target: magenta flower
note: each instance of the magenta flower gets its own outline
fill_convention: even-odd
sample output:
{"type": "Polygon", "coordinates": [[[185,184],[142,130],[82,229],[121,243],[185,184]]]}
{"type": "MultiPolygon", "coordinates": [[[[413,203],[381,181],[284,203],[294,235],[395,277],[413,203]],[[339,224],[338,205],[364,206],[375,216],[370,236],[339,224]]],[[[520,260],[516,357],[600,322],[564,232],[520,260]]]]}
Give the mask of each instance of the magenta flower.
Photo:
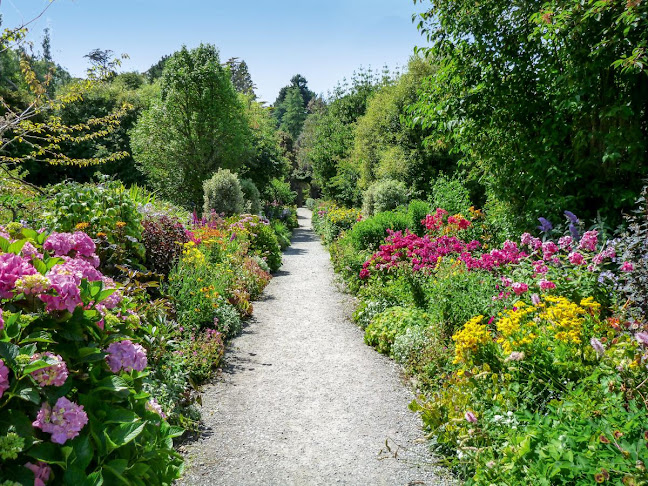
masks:
{"type": "Polygon", "coordinates": [[[0,359],[0,399],[4,393],[9,387],[9,368],[7,367],[2,359],[0,359]]]}
{"type": "Polygon", "coordinates": [[[588,231],[583,235],[579,244],[579,248],[589,251],[593,252],[596,250],[596,246],[598,242],[598,231],[592,230],[593,231],[588,231]]]}
{"type": "Polygon", "coordinates": [[[38,353],[32,356],[31,362],[33,362],[45,356],[56,359],[58,363],[42,369],[32,372],[31,375],[39,384],[42,387],[53,385],[58,387],[64,384],[68,376],[68,370],[65,362],[60,355],[55,355],[49,351],[42,354],[38,353]]]}
{"type": "Polygon", "coordinates": [[[43,259],[43,254],[39,253],[37,249],[30,241],[26,242],[21,251],[22,256],[33,259],[36,258],[43,259]]]}
{"type": "Polygon", "coordinates": [[[632,262],[626,261],[621,265],[620,270],[620,271],[625,272],[631,272],[634,270],[634,266],[632,262]]]}
{"type": "Polygon", "coordinates": [[[566,251],[570,251],[572,249],[573,239],[571,236],[563,236],[558,240],[558,244],[561,249],[566,251]]]}
{"type": "Polygon", "coordinates": [[[65,397],[61,397],[57,401],[53,409],[47,402],[44,402],[35,420],[32,425],[46,433],[52,434],[51,441],[58,444],[63,444],[69,439],[75,438],[88,421],[87,415],[83,410],[83,406],[78,405],[70,401],[65,397]]]}
{"type": "Polygon", "coordinates": [[[539,286],[541,290],[548,290],[556,288],[556,284],[555,283],[545,279],[543,279],[539,281],[539,286]]]}
{"type": "Polygon", "coordinates": [[[117,373],[122,369],[127,372],[135,370],[142,371],[147,365],[146,350],[140,344],[132,343],[129,339],[124,341],[111,343],[107,350],[108,355],[106,358],[109,367],[113,373],[117,373]]]}
{"type": "Polygon", "coordinates": [[[37,273],[36,269],[31,265],[27,259],[11,253],[0,254],[0,298],[5,298],[7,299],[12,297],[16,281],[25,276],[29,275],[33,275],[37,273]]]}
{"type": "Polygon", "coordinates": [[[501,280],[504,287],[508,287],[512,285],[513,284],[513,280],[507,277],[501,277],[501,280]]]}
{"type": "Polygon", "coordinates": [[[648,347],[648,332],[640,332],[635,334],[635,339],[642,345],[646,347],[648,347]]]}
{"type": "Polygon", "coordinates": [[[476,416],[472,411],[467,411],[464,416],[465,420],[471,423],[476,423],[478,420],[476,416]]]}
{"type": "Polygon", "coordinates": [[[519,296],[520,295],[528,291],[528,286],[526,283],[520,282],[514,282],[511,287],[515,294],[519,296]]]}
{"type": "Polygon", "coordinates": [[[577,252],[573,252],[568,255],[569,262],[575,265],[583,265],[585,262],[583,255],[577,252]]]}
{"type": "Polygon", "coordinates": [[[96,249],[94,242],[87,234],[82,232],[68,233],[60,233],[52,232],[43,245],[43,249],[47,251],[53,251],[56,256],[69,256],[73,250],[79,255],[87,257],[92,257],[96,249]]]}
{"type": "Polygon", "coordinates": [[[33,472],[35,477],[34,486],[44,486],[49,481],[52,471],[49,465],[41,461],[38,461],[37,464],[27,463],[24,466],[29,469],[33,472]]]}
{"type": "Polygon", "coordinates": [[[3,317],[3,311],[0,307],[0,329],[1,331],[4,327],[5,323],[3,317]]]}
{"type": "Polygon", "coordinates": [[[536,306],[539,304],[540,304],[541,300],[538,294],[534,293],[533,295],[532,293],[531,300],[533,305],[536,306]]]}
{"type": "Polygon", "coordinates": [[[68,310],[71,314],[78,306],[83,305],[80,294],[79,283],[73,275],[67,274],[60,274],[49,272],[48,274],[51,284],[51,288],[57,293],[54,295],[43,294],[38,297],[47,305],[46,309],[49,311],[57,311],[68,310]]]}

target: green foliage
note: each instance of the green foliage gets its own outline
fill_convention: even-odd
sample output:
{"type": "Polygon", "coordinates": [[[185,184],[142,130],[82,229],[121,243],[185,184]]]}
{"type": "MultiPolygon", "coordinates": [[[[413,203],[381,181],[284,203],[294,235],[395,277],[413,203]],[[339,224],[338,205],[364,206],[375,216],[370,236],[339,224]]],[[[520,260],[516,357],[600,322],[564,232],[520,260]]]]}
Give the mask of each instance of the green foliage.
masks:
{"type": "Polygon", "coordinates": [[[429,203],[421,200],[412,200],[408,205],[407,209],[408,229],[412,232],[420,236],[422,236],[426,231],[425,225],[422,223],[427,215],[431,213],[431,207],[429,203]]]}
{"type": "Polygon", "coordinates": [[[498,200],[508,202],[520,225],[530,227],[539,216],[554,217],[568,209],[584,217],[595,218],[597,211],[614,223],[619,222],[621,210],[630,208],[641,188],[642,166],[647,150],[645,45],[648,41],[648,7],[642,2],[588,2],[584,5],[559,0],[546,2],[541,0],[522,3],[510,0],[490,0],[477,5],[469,1],[432,0],[427,11],[419,17],[419,28],[433,47],[423,49],[439,64],[439,69],[425,84],[412,114],[413,121],[432,131],[428,139],[430,145],[453,148],[474,178],[482,181],[498,200]]]}
{"type": "Polygon", "coordinates": [[[467,215],[471,206],[470,193],[460,178],[456,177],[450,177],[442,173],[433,181],[429,200],[433,208],[444,208],[450,215],[458,214],[467,215]]]}
{"type": "Polygon", "coordinates": [[[237,176],[227,169],[219,169],[211,178],[205,181],[203,185],[204,191],[204,197],[203,214],[208,215],[211,211],[228,216],[242,213],[245,208],[245,203],[244,194],[237,176]]]}
{"type": "Polygon", "coordinates": [[[408,226],[408,219],[406,214],[398,212],[383,212],[359,222],[355,225],[349,234],[354,247],[357,251],[364,250],[373,250],[377,249],[387,235],[387,230],[400,231],[405,231],[408,226]]]}
{"type": "Polygon", "coordinates": [[[271,221],[271,226],[277,238],[279,244],[282,251],[289,247],[291,243],[292,232],[283,222],[276,220],[271,221]]]}
{"type": "Polygon", "coordinates": [[[279,128],[284,131],[291,134],[294,140],[298,138],[307,115],[304,100],[298,87],[292,87],[287,92],[286,97],[282,105],[284,111],[279,128]]]}
{"type": "Polygon", "coordinates": [[[265,200],[271,203],[276,203],[281,206],[289,206],[293,205],[297,196],[295,192],[291,190],[289,183],[276,178],[271,180],[269,184],[264,189],[263,193],[265,200]]]}
{"type": "MultiPolygon", "coordinates": [[[[281,126],[284,121],[284,116],[288,110],[288,106],[287,101],[291,92],[299,94],[301,100],[301,104],[294,100],[291,102],[295,105],[301,105],[302,110],[306,107],[308,107],[311,100],[315,97],[315,93],[310,90],[307,85],[307,80],[298,73],[291,78],[290,84],[281,88],[277,97],[273,105],[273,114],[276,120],[277,126],[281,126]]],[[[300,132],[296,132],[297,136],[300,132]]],[[[294,115],[298,113],[293,113],[294,115]]]]}
{"type": "Polygon", "coordinates": [[[272,272],[276,272],[280,267],[282,262],[281,249],[274,231],[270,225],[260,223],[250,229],[252,236],[250,247],[250,251],[264,259],[272,272]]]}
{"type": "Polygon", "coordinates": [[[245,204],[245,211],[257,215],[261,212],[261,199],[260,193],[254,182],[248,179],[240,179],[240,187],[243,193],[245,204]]]}
{"type": "Polygon", "coordinates": [[[184,47],[166,61],[160,83],[161,91],[148,110],[143,113],[131,134],[131,143],[135,160],[153,188],[169,200],[188,207],[202,200],[204,181],[220,168],[236,169],[249,159],[251,154],[251,135],[244,107],[232,85],[228,71],[221,66],[217,49],[209,44],[190,50],[184,47]]]}
{"type": "Polygon", "coordinates": [[[365,192],[363,196],[363,211],[364,215],[369,217],[381,212],[389,211],[406,204],[408,199],[408,193],[404,183],[394,180],[386,179],[377,182],[370,186],[365,192]]]}
{"type": "Polygon", "coordinates": [[[365,330],[365,342],[369,345],[376,347],[377,351],[382,353],[391,355],[394,341],[398,336],[405,333],[408,328],[424,328],[430,325],[430,321],[427,314],[421,310],[396,306],[389,308],[374,317],[365,330]]]}

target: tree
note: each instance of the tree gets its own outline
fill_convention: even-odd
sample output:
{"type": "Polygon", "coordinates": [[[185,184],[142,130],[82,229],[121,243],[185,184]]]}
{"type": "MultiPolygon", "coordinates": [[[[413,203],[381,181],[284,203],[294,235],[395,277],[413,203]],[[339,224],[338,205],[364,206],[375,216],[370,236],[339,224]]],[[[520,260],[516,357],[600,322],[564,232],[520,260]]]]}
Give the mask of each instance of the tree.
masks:
{"type": "Polygon", "coordinates": [[[281,123],[279,128],[284,131],[288,132],[296,140],[302,129],[302,127],[307,115],[303,99],[301,93],[297,87],[289,89],[283,104],[284,112],[281,123]]]}
{"type": "Polygon", "coordinates": [[[150,83],[154,82],[162,76],[164,68],[167,62],[171,56],[169,55],[164,55],[158,62],[153,65],[144,73],[150,83]]]}
{"type": "Polygon", "coordinates": [[[226,63],[230,70],[232,83],[236,91],[242,94],[253,97],[251,99],[257,99],[254,91],[256,87],[253,82],[246,63],[244,60],[240,61],[236,58],[230,58],[226,63]]]}
{"type": "Polygon", "coordinates": [[[289,92],[295,89],[299,90],[303,102],[303,106],[307,107],[312,99],[316,97],[315,93],[308,89],[307,84],[307,80],[299,74],[297,74],[292,77],[289,85],[282,87],[273,106],[274,110],[273,112],[277,122],[277,126],[280,126],[287,108],[285,102],[289,92]]]}
{"type": "Polygon", "coordinates": [[[198,48],[190,50],[184,47],[167,59],[161,80],[161,92],[151,107],[143,113],[132,133],[131,143],[135,159],[152,186],[162,195],[179,204],[190,207],[201,203],[203,194],[202,183],[220,168],[236,169],[248,161],[251,155],[251,135],[244,107],[232,85],[229,73],[220,63],[218,50],[212,45],[201,44],[198,48]]]}
{"type": "Polygon", "coordinates": [[[598,210],[613,223],[619,222],[621,211],[633,205],[645,176],[645,162],[648,157],[648,74],[646,52],[648,41],[648,6],[645,2],[623,1],[596,2],[489,0],[477,4],[468,0],[432,0],[428,11],[420,16],[419,27],[433,47],[424,50],[439,66],[439,71],[427,80],[412,114],[412,121],[430,129],[429,143],[450,147],[475,177],[485,182],[493,199],[510,203],[521,224],[529,227],[540,216],[557,216],[567,209],[585,217],[595,217],[598,210]]]}

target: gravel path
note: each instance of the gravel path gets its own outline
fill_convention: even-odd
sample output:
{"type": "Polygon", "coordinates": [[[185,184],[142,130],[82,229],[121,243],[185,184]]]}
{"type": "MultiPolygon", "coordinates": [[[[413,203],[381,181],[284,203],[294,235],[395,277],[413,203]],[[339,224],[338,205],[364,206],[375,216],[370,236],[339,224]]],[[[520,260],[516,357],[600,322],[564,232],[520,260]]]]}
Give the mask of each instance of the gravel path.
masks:
{"type": "Polygon", "coordinates": [[[408,411],[407,406],[413,397],[401,380],[398,367],[363,343],[362,332],[347,319],[353,306],[350,297],[337,290],[328,254],[310,228],[310,211],[301,208],[298,213],[301,227],[295,231],[293,246],[284,253],[284,264],[264,293],[264,298],[255,304],[255,318],[248,323],[241,336],[233,341],[226,355],[225,369],[214,384],[206,388],[203,398],[203,419],[207,428],[199,439],[183,448],[188,460],[187,471],[181,485],[321,485],[338,484],[361,485],[441,485],[452,483],[432,462],[423,440],[419,417],[408,411]],[[384,447],[387,440],[392,453],[384,447]]]}

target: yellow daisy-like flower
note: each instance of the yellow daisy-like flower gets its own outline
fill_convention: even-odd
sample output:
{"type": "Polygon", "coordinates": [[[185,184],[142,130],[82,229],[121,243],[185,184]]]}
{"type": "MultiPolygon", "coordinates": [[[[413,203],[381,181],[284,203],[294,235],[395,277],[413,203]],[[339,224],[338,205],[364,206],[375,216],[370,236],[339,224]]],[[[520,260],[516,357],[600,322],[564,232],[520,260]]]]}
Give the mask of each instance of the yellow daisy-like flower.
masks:
{"type": "Polygon", "coordinates": [[[120,229],[125,227],[127,224],[127,223],[122,221],[118,221],[115,225],[116,227],[120,229]]]}
{"type": "Polygon", "coordinates": [[[75,230],[79,231],[83,231],[87,229],[90,225],[89,223],[85,222],[80,222],[75,226],[75,230]]]}

